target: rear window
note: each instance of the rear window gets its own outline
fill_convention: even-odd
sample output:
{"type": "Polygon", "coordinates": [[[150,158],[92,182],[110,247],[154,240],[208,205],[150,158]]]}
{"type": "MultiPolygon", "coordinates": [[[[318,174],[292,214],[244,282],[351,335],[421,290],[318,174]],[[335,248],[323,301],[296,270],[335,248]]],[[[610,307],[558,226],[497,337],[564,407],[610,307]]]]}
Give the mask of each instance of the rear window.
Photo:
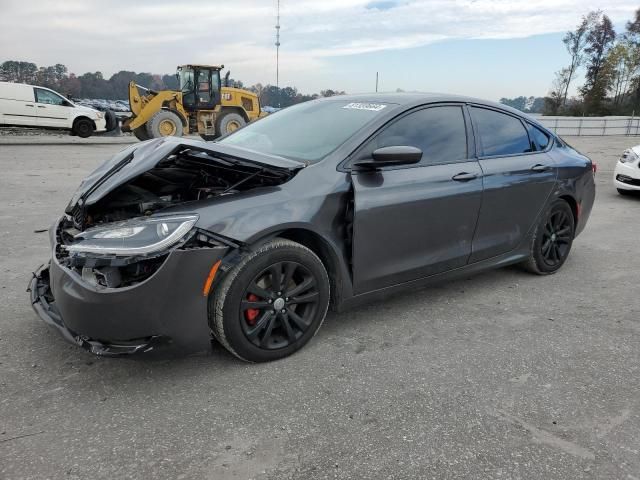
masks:
{"type": "Polygon", "coordinates": [[[548,147],[551,138],[548,134],[537,127],[532,125],[530,130],[532,134],[533,140],[540,151],[544,150],[548,147]]]}
{"type": "Polygon", "coordinates": [[[319,160],[337,148],[356,132],[396,105],[382,103],[356,102],[334,100],[330,101],[310,101],[284,109],[261,119],[220,140],[220,143],[234,145],[261,152],[298,160],[314,162],[319,160]]]}
{"type": "Polygon", "coordinates": [[[471,111],[473,118],[479,137],[482,150],[484,156],[496,156],[513,155],[531,152],[532,150],[529,138],[526,129],[520,120],[515,117],[484,108],[472,107],[471,111]]]}

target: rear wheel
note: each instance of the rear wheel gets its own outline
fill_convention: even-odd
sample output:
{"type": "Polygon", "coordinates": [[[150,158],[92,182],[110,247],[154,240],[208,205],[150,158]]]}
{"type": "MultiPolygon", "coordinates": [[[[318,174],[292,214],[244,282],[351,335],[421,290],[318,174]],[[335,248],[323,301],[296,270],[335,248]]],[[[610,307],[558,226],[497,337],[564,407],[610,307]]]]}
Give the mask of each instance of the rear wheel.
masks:
{"type": "Polygon", "coordinates": [[[221,115],[217,122],[216,131],[220,136],[226,135],[240,128],[246,124],[244,117],[238,113],[234,112],[228,112],[221,115]]]}
{"type": "Polygon", "coordinates": [[[572,209],[566,201],[560,199],[554,202],[540,220],[536,228],[531,244],[529,257],[524,266],[528,271],[541,275],[551,274],[559,270],[566,260],[569,254],[575,234],[575,227],[572,209]]]}
{"type": "Polygon", "coordinates": [[[73,127],[73,133],[78,136],[82,138],[88,138],[93,134],[94,130],[93,122],[91,120],[84,118],[79,118],[74,122],[73,127]]]}
{"type": "Polygon", "coordinates": [[[289,355],[301,348],[313,337],[325,318],[329,302],[329,279],[324,265],[312,251],[300,244],[284,239],[276,239],[261,246],[247,255],[229,272],[210,299],[210,325],[216,338],[227,349],[242,360],[253,362],[261,362],[275,360],[289,355]]]}
{"type": "Polygon", "coordinates": [[[183,126],[181,121],[177,114],[167,110],[162,110],[154,114],[146,124],[147,132],[150,138],[158,138],[168,136],[174,136],[181,137],[183,133],[183,126]]]}

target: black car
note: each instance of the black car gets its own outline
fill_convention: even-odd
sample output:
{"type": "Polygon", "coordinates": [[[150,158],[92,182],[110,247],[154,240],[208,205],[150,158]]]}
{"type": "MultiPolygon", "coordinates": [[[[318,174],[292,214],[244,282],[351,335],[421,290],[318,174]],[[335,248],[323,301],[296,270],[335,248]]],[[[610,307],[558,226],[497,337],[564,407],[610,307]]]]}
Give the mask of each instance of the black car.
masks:
{"type": "Polygon", "coordinates": [[[97,354],[112,355],[145,351],[167,344],[199,350],[210,346],[212,336],[243,361],[268,361],[289,355],[307,343],[319,328],[330,306],[338,310],[385,294],[484,269],[520,263],[536,274],[553,274],[566,262],[574,237],[584,229],[594,201],[593,163],[531,118],[505,106],[465,97],[421,94],[379,94],[335,97],[295,105],[251,124],[213,144],[170,137],[139,143],[117,154],[84,179],[62,216],[51,229],[52,258],[48,267],[36,273],[30,287],[32,304],[39,315],[71,341],[97,354]]]}

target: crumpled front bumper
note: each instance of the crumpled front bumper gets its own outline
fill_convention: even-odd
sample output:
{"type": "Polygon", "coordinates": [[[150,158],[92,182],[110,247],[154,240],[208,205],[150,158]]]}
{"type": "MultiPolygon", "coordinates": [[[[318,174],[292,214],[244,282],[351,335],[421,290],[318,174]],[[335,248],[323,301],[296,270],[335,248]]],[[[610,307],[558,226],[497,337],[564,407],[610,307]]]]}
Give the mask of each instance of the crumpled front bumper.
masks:
{"type": "Polygon", "coordinates": [[[98,355],[112,356],[149,351],[159,346],[169,344],[173,347],[187,352],[207,350],[211,348],[211,334],[208,322],[208,298],[202,291],[212,266],[226,254],[228,247],[215,247],[172,251],[161,266],[150,277],[136,285],[118,288],[99,288],[86,282],[75,272],[61,265],[54,255],[48,266],[35,272],[29,286],[32,306],[40,318],[59,332],[66,340],[98,355]]]}
{"type": "Polygon", "coordinates": [[[104,356],[115,356],[149,351],[162,343],[162,337],[154,336],[126,342],[110,343],[94,340],[74,332],[67,327],[64,323],[51,294],[49,275],[49,266],[35,271],[28,289],[33,309],[44,322],[59,332],[64,339],[85,349],[94,354],[104,356]]]}

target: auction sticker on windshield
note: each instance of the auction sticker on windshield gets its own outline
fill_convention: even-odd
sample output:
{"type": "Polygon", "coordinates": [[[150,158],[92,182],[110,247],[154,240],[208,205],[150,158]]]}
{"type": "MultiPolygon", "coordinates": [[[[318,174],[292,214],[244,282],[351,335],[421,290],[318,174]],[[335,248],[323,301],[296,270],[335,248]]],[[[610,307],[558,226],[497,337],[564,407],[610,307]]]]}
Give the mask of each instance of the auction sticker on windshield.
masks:
{"type": "Polygon", "coordinates": [[[386,104],[368,103],[349,103],[341,108],[348,109],[368,110],[373,111],[380,111],[386,107],[386,104]]]}

